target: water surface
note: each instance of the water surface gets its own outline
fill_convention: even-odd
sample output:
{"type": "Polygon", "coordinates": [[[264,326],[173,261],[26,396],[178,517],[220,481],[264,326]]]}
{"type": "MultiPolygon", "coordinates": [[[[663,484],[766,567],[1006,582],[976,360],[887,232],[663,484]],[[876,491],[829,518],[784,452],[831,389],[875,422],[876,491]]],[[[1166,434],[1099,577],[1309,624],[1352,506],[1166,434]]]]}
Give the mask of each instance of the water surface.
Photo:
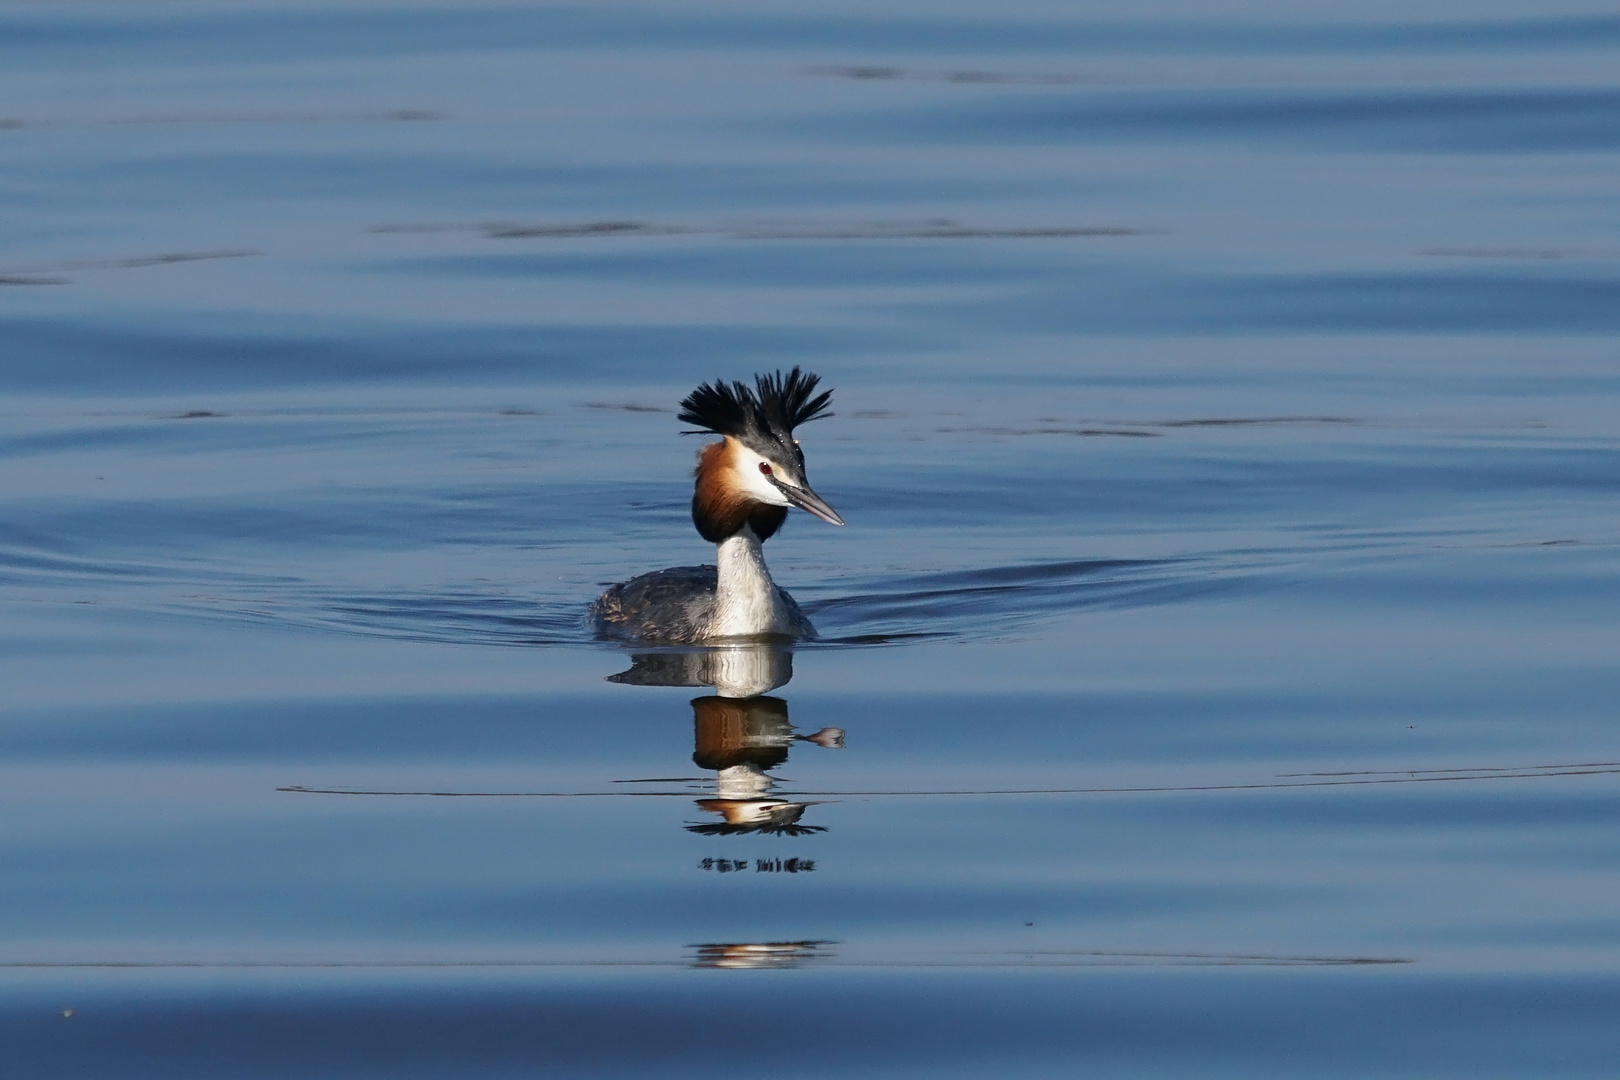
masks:
{"type": "Polygon", "coordinates": [[[791,1075],[1313,1076],[1602,1076],[1612,1072],[1620,951],[1616,646],[1620,236],[1615,197],[1620,22],[1596,6],[1438,5],[1318,13],[1286,4],[1064,10],[1038,5],[604,7],[231,3],[0,6],[2,420],[0,773],[0,1021],[9,1060],[30,1077],[696,1075],[726,1062],[791,1075]],[[584,611],[604,583],[708,556],[687,517],[692,454],[673,407],[698,381],[798,364],[836,387],[835,416],[801,431],[814,484],[851,524],[838,530],[797,514],[767,553],[822,635],[792,652],[637,653],[592,641],[584,611]]]}

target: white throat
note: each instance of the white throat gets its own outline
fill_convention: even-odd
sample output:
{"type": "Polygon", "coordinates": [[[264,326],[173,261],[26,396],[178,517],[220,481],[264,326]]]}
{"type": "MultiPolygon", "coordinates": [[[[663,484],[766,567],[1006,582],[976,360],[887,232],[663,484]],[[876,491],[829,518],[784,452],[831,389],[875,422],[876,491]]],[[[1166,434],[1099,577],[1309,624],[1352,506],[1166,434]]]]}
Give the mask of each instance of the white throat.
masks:
{"type": "Polygon", "coordinates": [[[738,637],[768,635],[792,635],[793,628],[788,611],[763,559],[762,543],[750,527],[745,525],[742,530],[716,545],[718,575],[715,612],[710,637],[738,637]]]}

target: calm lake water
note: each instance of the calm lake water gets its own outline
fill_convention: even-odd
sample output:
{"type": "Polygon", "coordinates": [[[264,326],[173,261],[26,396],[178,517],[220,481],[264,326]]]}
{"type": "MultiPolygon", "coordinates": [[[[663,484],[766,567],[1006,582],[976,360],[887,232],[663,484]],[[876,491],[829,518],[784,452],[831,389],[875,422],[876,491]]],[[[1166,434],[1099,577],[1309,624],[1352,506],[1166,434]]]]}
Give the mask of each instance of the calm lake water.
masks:
{"type": "Polygon", "coordinates": [[[1299,3],[463,5],[190,1],[0,5],[0,583],[0,1041],[10,1077],[339,1078],[698,1075],[1052,1077],[1612,1077],[1620,1051],[1620,355],[1620,18],[1601,3],[1299,3]],[[673,407],[697,382],[800,364],[836,387],[835,417],[801,430],[812,480],[849,527],[796,515],[766,553],[823,634],[794,652],[640,653],[592,641],[584,611],[604,583],[711,555],[687,517],[693,451],[673,407]]]}

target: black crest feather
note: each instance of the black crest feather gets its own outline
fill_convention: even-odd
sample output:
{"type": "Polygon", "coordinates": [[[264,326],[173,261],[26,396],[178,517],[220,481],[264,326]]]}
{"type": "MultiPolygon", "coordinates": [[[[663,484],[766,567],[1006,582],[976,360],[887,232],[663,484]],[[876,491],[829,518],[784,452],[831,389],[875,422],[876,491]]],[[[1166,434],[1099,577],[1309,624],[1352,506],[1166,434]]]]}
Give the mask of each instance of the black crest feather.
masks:
{"type": "Polygon", "coordinates": [[[832,396],[831,390],[815,393],[821,378],[796,366],[789,373],[757,374],[752,388],[740,381],[719,380],[701,385],[681,402],[679,419],[699,431],[731,436],[750,443],[790,445],[793,430],[800,425],[831,414],[827,412],[832,396]]]}

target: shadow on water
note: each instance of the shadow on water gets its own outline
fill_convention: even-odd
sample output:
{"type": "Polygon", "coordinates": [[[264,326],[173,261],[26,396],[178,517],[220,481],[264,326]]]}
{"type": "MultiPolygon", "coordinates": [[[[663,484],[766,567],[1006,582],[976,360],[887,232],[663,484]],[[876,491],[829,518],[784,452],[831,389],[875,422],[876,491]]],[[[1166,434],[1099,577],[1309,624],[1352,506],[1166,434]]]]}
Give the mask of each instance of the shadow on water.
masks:
{"type": "MultiPolygon", "coordinates": [[[[921,960],[860,960],[839,955],[836,942],[825,940],[720,942],[691,945],[685,959],[651,956],[617,960],[490,959],[460,960],[222,960],[210,961],[166,960],[0,961],[0,971],[79,970],[391,970],[597,968],[690,968],[724,970],[780,970],[811,966],[905,968],[954,968],[1217,967],[1330,967],[1404,965],[1414,963],[1405,957],[1288,955],[1280,954],[1077,950],[963,954],[948,953],[921,960]]],[[[75,1015],[71,1009],[58,1014],[66,1019],[75,1015]]]]}
{"type": "Polygon", "coordinates": [[[1607,87],[1588,89],[1462,89],[1307,91],[1112,89],[1099,93],[1077,89],[1034,91],[965,103],[896,109],[882,117],[870,112],[839,118],[838,131],[861,130],[919,142],[964,140],[999,145],[1081,142],[1127,144],[1231,141],[1319,146],[1366,151],[1417,150],[1433,153],[1545,152],[1603,152],[1620,147],[1620,94],[1607,87]]]}
{"type": "Polygon", "coordinates": [[[109,128],[139,126],[288,124],[373,123],[403,122],[411,123],[449,120],[448,114],[433,110],[405,108],[382,112],[350,113],[312,111],[308,112],[165,113],[137,114],[80,119],[29,119],[17,117],[0,118],[0,130],[58,129],[63,128],[109,128]]]}
{"type": "MultiPolygon", "coordinates": [[[[948,956],[908,962],[881,961],[882,967],[992,968],[997,967],[1038,968],[1110,967],[1332,967],[1402,965],[1413,962],[1407,958],[1156,952],[1110,952],[1101,950],[948,956]]],[[[839,957],[834,942],[814,940],[744,943],[716,943],[693,946],[692,963],[693,967],[733,970],[763,970],[824,966],[851,967],[868,966],[860,961],[839,957]]]]}
{"type": "Polygon", "coordinates": [[[545,223],[488,222],[467,224],[402,223],[375,225],[366,230],[374,234],[410,234],[476,232],[487,239],[575,239],[669,236],[718,236],[733,240],[974,240],[1103,238],[1153,235],[1156,230],[1120,226],[1074,225],[1004,226],[968,225],[951,218],[827,221],[759,221],[730,224],[713,223],[671,224],[630,220],[605,220],[545,223]]]}
{"type": "Polygon", "coordinates": [[[79,271],[136,269],[193,262],[248,258],[263,255],[262,251],[250,249],[228,249],[210,251],[172,252],[112,259],[80,260],[0,268],[0,285],[45,285],[71,284],[73,279],[61,276],[62,272],[79,271]]]}

